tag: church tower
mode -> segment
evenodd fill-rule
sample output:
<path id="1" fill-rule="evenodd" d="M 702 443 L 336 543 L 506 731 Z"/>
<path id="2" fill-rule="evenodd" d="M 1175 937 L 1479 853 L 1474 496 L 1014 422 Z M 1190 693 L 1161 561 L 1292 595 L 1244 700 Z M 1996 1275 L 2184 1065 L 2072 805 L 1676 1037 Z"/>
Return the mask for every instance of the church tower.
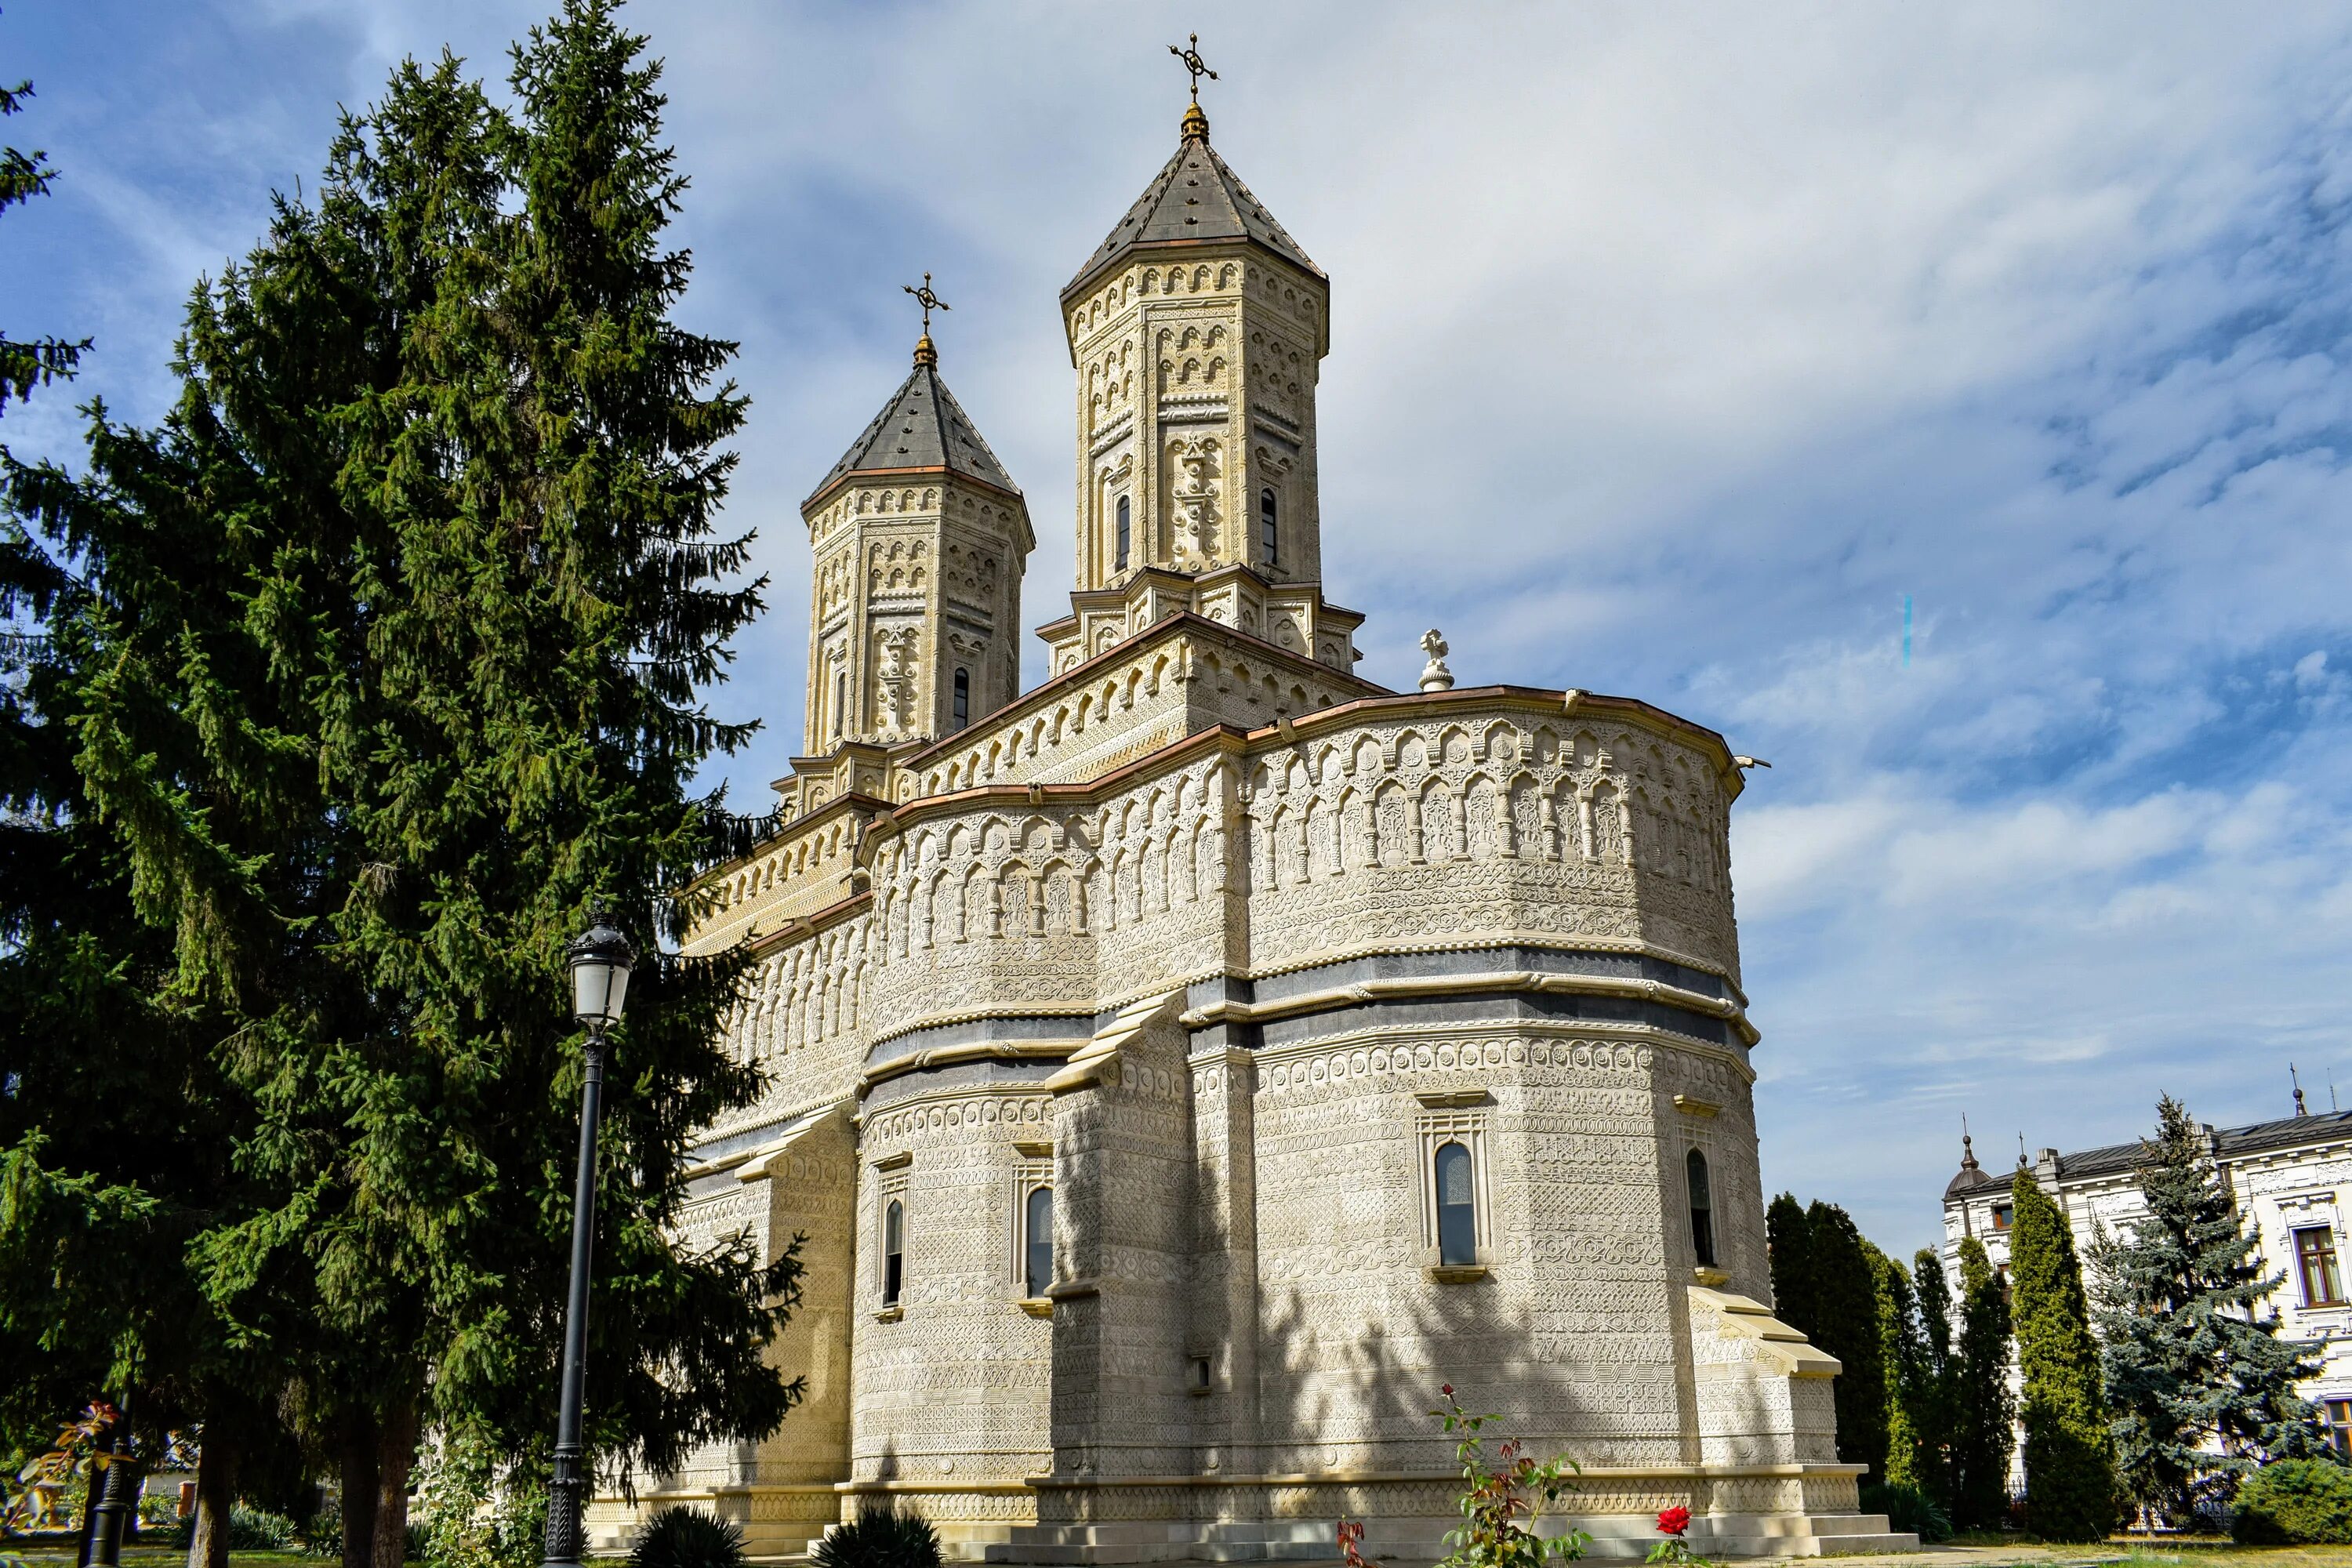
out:
<path id="1" fill-rule="evenodd" d="M 1023 495 L 940 379 L 938 352 L 927 330 L 931 296 L 926 278 L 926 321 L 909 376 L 802 507 L 814 553 L 805 738 L 808 757 L 824 756 L 852 742 L 887 746 L 949 734 L 1011 700 L 1019 687 L 1018 635 L 1022 577 L 1034 540 Z"/>
<path id="2" fill-rule="evenodd" d="M 1349 635 L 1362 618 L 1322 601 L 1316 397 L 1319 362 L 1328 348 L 1328 279 L 1210 144 L 1208 121 L 1196 99 L 1181 118 L 1178 151 L 1060 295 L 1076 384 L 1076 589 L 1072 617 L 1044 628 L 1057 674 L 1176 609 L 1194 611 L 1345 670 L 1354 668 Z"/>

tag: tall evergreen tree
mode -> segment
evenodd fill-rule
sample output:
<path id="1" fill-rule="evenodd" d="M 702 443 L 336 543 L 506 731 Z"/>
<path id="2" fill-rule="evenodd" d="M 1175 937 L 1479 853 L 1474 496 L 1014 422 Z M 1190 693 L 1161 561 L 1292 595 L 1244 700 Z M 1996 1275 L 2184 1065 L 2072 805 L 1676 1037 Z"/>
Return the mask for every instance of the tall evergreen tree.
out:
<path id="1" fill-rule="evenodd" d="M 2117 1523 L 2117 1491 L 2114 1454 L 2103 1401 L 2097 1346 L 2092 1337 L 2084 1286 L 2066 1217 L 2029 1171 L 2020 1168 L 2013 1180 L 2011 1251 L 2014 1331 L 2022 1382 L 2021 1409 L 2028 1527 L 2047 1540 L 2101 1541 Z"/>
<path id="2" fill-rule="evenodd" d="M 1952 1510 L 1953 1379 L 1955 1371 L 1950 1290 L 1941 1259 L 1935 1248 L 1920 1248 L 1913 1259 L 1915 1293 L 1918 1307 L 1922 1377 L 1915 1409 L 1922 1486 L 1948 1517 Z"/>
<path id="3" fill-rule="evenodd" d="M 2126 1237 L 2109 1238 L 2095 1250 L 2105 1382 L 2123 1485 L 2134 1504 L 2183 1521 L 2207 1497 L 2226 1498 L 2245 1471 L 2272 1458 L 2315 1456 L 2326 1448 L 2312 1409 L 2295 1387 L 2319 1370 L 2308 1346 L 2279 1339 L 2279 1315 L 2263 1306 L 2284 1276 L 2263 1274 L 2255 1253 L 2259 1238 L 2246 1227 L 2212 1163 L 2204 1133 L 2181 1103 L 2168 1095 L 2159 1101 L 2158 1136 L 2143 1145 L 2138 1178 L 2147 1211 Z"/>
<path id="4" fill-rule="evenodd" d="M 1840 1460 L 1865 1464 L 1873 1475 L 1884 1477 L 1886 1462 L 1885 1373 L 1879 1335 L 1876 1280 L 1864 1241 L 1843 1209 L 1818 1200 L 1804 1208 L 1785 1193 L 1769 1206 L 1767 1216 L 1777 1315 L 1843 1363 L 1834 1389 Z"/>
<path id="5" fill-rule="evenodd" d="M 643 953 L 606 1089 L 588 1436 L 605 1467 L 675 1468 L 696 1444 L 772 1432 L 796 1390 L 761 1358 L 793 1297 L 794 1258 L 761 1259 L 747 1237 L 694 1255 L 671 1240 L 692 1130 L 753 1100 L 760 1079 L 717 1044 L 744 960 L 675 957 L 687 914 L 675 891 L 741 845 L 740 826 L 691 783 L 703 761 L 745 736 L 703 704 L 758 596 L 739 576 L 746 545 L 714 531 L 745 405 L 718 377 L 734 349 L 671 321 L 688 260 L 661 242 L 685 186 L 660 136 L 658 71 L 602 0 L 576 0 L 514 52 L 514 112 L 495 110 L 454 61 L 401 67 L 381 103 L 342 125 L 316 206 L 283 201 L 263 245 L 191 301 L 178 405 L 156 431 L 95 426 L 88 475 L 17 474 L 44 528 L 107 563 L 95 678 L 75 725 L 82 787 L 126 847 L 138 905 L 173 934 L 174 989 L 209 1026 L 213 1064 L 257 1114 L 233 1151 L 255 1200 L 191 1247 L 211 1308 L 293 1368 L 289 1397 L 342 1464 L 346 1568 L 397 1568 L 417 1431 L 436 1423 L 542 1465 L 551 1429 L 580 1077 L 562 946 L 609 899 Z"/>
<path id="6" fill-rule="evenodd" d="M 2014 1440 L 2015 1402 L 2008 1379 L 2011 1321 L 2007 1289 L 1980 1242 L 1972 1237 L 1963 1239 L 1958 1253 L 1961 1278 L 1959 1329 L 1951 1361 L 1953 1523 L 1962 1529 L 1991 1529 L 2002 1524 L 2008 1510 L 2010 1461 Z"/>
<path id="7" fill-rule="evenodd" d="M 1927 1358 L 1912 1279 L 1902 1264 L 1865 1241 L 1864 1245 L 1874 1273 L 1881 1359 L 1886 1388 L 1886 1463 L 1882 1478 L 1886 1483 L 1926 1490 L 1924 1404 L 1931 1397 Z"/>
<path id="8" fill-rule="evenodd" d="M 1782 1193 L 1767 1208 L 1767 1237 L 1775 1316 L 1810 1334 L 1810 1324 L 1817 1320 L 1816 1295 L 1811 1257 L 1811 1228 L 1804 1207 L 1790 1194 Z"/>
<path id="9" fill-rule="evenodd" d="M 1838 1450 L 1841 1462 L 1866 1464 L 1872 1476 L 1885 1478 L 1887 1467 L 1887 1373 L 1882 1348 L 1878 1305 L 1878 1282 L 1867 1244 L 1843 1208 L 1816 1199 L 1806 1210 L 1819 1321 L 1806 1332 L 1843 1363 L 1834 1389 L 1839 1431 Z"/>

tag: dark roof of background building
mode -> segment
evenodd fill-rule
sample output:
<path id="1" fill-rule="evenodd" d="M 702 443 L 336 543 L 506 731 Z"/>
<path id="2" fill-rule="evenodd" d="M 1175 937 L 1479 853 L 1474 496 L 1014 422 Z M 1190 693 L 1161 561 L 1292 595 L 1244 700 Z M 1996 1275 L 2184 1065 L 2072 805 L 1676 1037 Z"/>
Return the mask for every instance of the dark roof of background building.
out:
<path id="1" fill-rule="evenodd" d="M 1132 249 L 1235 240 L 1255 244 L 1318 278 L 1323 274 L 1209 144 L 1205 118 L 1197 119 L 1197 106 L 1186 117 L 1187 132 L 1172 157 L 1062 292 L 1066 299 Z M 1188 132 L 1197 122 L 1198 136 Z"/>
<path id="2" fill-rule="evenodd" d="M 2301 1115 L 2214 1131 L 2215 1153 L 2224 1163 L 2253 1154 L 2352 1137 L 2352 1110 Z M 2059 1154 L 2058 1169 L 2061 1178 L 2086 1178 L 2129 1174 L 2142 1158 L 2143 1143 L 2136 1141 Z M 1990 1174 L 1976 1167 L 1972 1159 L 1968 1157 L 1945 1191 L 1948 1199 L 2009 1184 L 2009 1176 Z"/>
<path id="3" fill-rule="evenodd" d="M 856 473 L 930 470 L 960 475 L 1016 496 L 1021 492 L 939 375 L 929 337 L 923 338 L 910 375 L 803 504 L 812 504 L 839 482 Z"/>

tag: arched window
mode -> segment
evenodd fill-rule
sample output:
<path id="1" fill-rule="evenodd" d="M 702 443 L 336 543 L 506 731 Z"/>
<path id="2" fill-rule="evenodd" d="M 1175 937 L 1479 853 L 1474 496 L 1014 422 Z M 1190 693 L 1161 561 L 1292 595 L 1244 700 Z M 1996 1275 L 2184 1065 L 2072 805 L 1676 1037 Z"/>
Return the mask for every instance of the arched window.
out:
<path id="1" fill-rule="evenodd" d="M 1699 1150 L 1692 1149 L 1686 1156 L 1686 1175 L 1691 1220 L 1691 1234 L 1696 1262 L 1699 1267 L 1712 1268 L 1717 1266 L 1717 1249 L 1712 1220 L 1711 1189 L 1706 1161 Z"/>
<path id="2" fill-rule="evenodd" d="M 952 715 L 954 728 L 960 730 L 968 724 L 970 716 L 970 674 L 967 668 L 960 668 L 955 670 L 953 679 Z"/>
<path id="3" fill-rule="evenodd" d="M 1467 1148 L 1459 1142 L 1449 1142 L 1438 1147 L 1433 1159 L 1440 1265 L 1465 1268 L 1476 1263 L 1475 1213 L 1471 1156 Z"/>
<path id="4" fill-rule="evenodd" d="M 839 738 L 844 732 L 845 715 L 846 707 L 846 672 L 837 669 L 835 680 L 832 731 L 835 737 Z"/>
<path id="5" fill-rule="evenodd" d="M 902 1204 L 895 1199 L 887 1204 L 885 1211 L 883 1230 L 883 1305 L 887 1308 L 899 1303 L 904 1274 L 905 1218 Z"/>
<path id="6" fill-rule="evenodd" d="M 1266 563 L 1273 564 L 1278 561 L 1278 506 L 1276 489 L 1269 487 L 1262 490 L 1260 500 L 1261 542 L 1263 557 Z"/>
<path id="7" fill-rule="evenodd" d="M 1024 1273 L 1026 1295 L 1032 1299 L 1044 1297 L 1053 1279 L 1052 1189 L 1042 1185 L 1030 1190 L 1025 1204 L 1024 1226 Z"/>
<path id="8" fill-rule="evenodd" d="M 1129 498 L 1122 494 L 1118 500 L 1116 509 L 1116 570 L 1123 571 L 1128 567 L 1130 552 L 1131 527 L 1131 510 Z"/>

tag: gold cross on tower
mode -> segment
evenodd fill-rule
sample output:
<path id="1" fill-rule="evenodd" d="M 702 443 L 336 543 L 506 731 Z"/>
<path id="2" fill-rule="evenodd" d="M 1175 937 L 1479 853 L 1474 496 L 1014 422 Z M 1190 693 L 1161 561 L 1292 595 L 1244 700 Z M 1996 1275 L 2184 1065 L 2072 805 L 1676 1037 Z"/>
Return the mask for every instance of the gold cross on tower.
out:
<path id="1" fill-rule="evenodd" d="M 928 271 L 924 274 L 922 287 L 902 286 L 904 291 L 913 296 L 923 309 L 922 333 L 928 338 L 930 311 L 935 308 L 941 310 L 950 310 L 950 306 L 937 296 L 930 287 L 931 276 Z"/>
<path id="2" fill-rule="evenodd" d="M 1218 79 L 1218 73 L 1208 68 L 1197 49 L 1198 34 L 1190 35 L 1190 47 L 1169 47 L 1171 54 L 1177 56 L 1190 73 L 1191 80 L 1192 101 L 1196 107 L 1198 103 L 1198 81 L 1204 75 L 1213 80 Z"/>

